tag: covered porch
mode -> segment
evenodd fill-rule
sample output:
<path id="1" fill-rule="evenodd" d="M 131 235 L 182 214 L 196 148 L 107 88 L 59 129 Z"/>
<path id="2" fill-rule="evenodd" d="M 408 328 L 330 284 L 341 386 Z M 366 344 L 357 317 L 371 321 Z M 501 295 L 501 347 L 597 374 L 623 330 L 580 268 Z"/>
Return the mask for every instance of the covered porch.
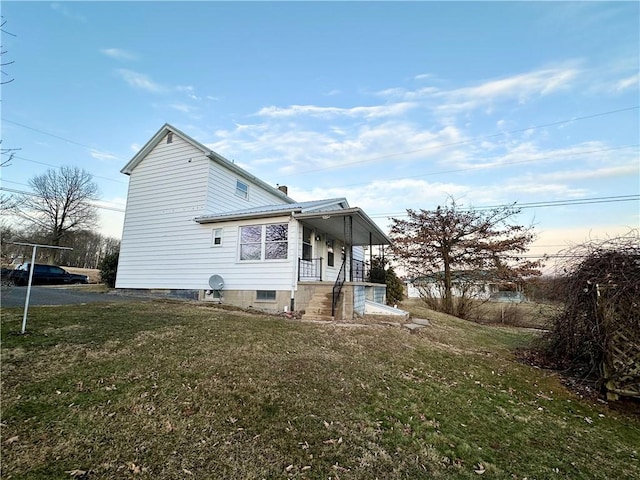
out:
<path id="1" fill-rule="evenodd" d="M 357 314 L 364 314 L 365 300 L 384 302 L 386 286 L 366 282 L 372 262 L 374 247 L 390 244 L 390 240 L 370 218 L 359 208 L 347 208 L 336 210 L 292 214 L 302 227 L 302 253 L 297 260 L 297 300 L 298 308 L 305 307 L 305 316 L 317 319 L 348 319 Z M 365 256 L 364 247 L 368 247 L 369 259 Z"/>

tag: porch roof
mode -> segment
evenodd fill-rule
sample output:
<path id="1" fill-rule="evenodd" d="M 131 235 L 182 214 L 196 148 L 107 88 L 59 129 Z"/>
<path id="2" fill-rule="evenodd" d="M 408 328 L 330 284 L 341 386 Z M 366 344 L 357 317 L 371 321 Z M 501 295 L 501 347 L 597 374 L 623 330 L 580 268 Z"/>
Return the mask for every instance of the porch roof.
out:
<path id="1" fill-rule="evenodd" d="M 284 205 L 277 205 L 265 206 L 231 212 L 201 216 L 194 219 L 197 223 L 204 224 L 220 223 L 229 221 L 279 217 L 288 215 L 317 230 L 325 233 L 331 237 L 344 242 L 349 242 L 353 245 L 362 246 L 371 245 L 386 245 L 391 243 L 390 239 L 366 214 L 360 207 L 349 207 L 344 198 L 333 199 Z M 351 238 L 349 238 L 347 224 L 349 216 L 352 220 L 352 231 Z"/>
<path id="2" fill-rule="evenodd" d="M 347 224 L 349 216 L 352 220 L 352 232 L 351 239 L 352 245 L 360 246 L 373 245 L 386 245 L 392 243 L 389 238 L 370 218 L 363 210 L 357 207 L 328 211 L 304 213 L 294 213 L 293 217 L 302 222 L 320 231 L 325 232 L 332 237 L 342 241 L 349 241 Z"/>

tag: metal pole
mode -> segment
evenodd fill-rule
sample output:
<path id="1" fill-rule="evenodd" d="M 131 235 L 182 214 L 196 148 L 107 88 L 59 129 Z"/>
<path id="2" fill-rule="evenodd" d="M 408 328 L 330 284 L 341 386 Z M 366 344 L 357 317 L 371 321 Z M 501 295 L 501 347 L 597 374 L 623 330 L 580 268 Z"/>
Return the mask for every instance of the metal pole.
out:
<path id="1" fill-rule="evenodd" d="M 33 275 L 35 268 L 35 263 L 37 247 L 35 244 L 33 247 L 32 258 L 30 266 L 29 276 L 28 283 L 27 291 L 25 301 L 24 311 L 22 325 L 21 334 L 24 334 L 26 330 L 26 326 L 28 310 L 32 283 Z"/>
<path id="2" fill-rule="evenodd" d="M 56 249 L 69 250 L 73 250 L 73 248 L 47 245 L 35 244 L 19 242 L 8 242 L 16 245 L 31 246 L 33 247 L 32 259 L 31 264 L 31 269 L 29 275 L 26 298 L 25 299 L 25 303 L 22 326 L 21 334 L 24 334 L 26 329 L 26 323 L 30 296 L 33 277 L 35 266 L 36 251 L 38 246 L 39 247 Z"/>

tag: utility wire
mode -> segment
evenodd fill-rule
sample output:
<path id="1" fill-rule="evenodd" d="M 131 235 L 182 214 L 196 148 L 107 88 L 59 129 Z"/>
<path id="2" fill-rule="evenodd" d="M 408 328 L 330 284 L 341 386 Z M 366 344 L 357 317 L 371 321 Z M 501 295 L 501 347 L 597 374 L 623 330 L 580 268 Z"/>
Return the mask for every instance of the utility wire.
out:
<path id="1" fill-rule="evenodd" d="M 488 169 L 518 164 L 531 163 L 539 161 L 570 156 L 585 155 L 610 151 L 626 149 L 640 146 L 640 144 L 629 145 L 588 151 L 575 152 L 543 157 L 539 157 L 532 159 L 515 161 L 470 167 L 420 174 L 403 177 L 385 178 L 385 181 L 403 180 L 430 176 L 434 176 L 453 173 L 457 173 L 476 170 Z M 336 186 L 341 188 L 365 185 L 372 182 L 363 182 Z"/>
<path id="2" fill-rule="evenodd" d="M 414 150 L 396 153 L 332 166 L 309 170 L 281 176 L 283 178 L 301 175 L 319 171 L 338 169 L 360 164 L 374 162 L 380 160 L 431 150 L 460 145 L 507 135 L 517 133 L 570 123 L 593 118 L 639 109 L 640 105 L 602 112 L 544 124 L 537 125 L 519 129 L 510 130 L 489 135 L 481 136 L 455 142 L 445 143 Z M 74 141 L 58 135 L 8 119 L 2 121 L 27 129 L 76 145 L 94 152 L 99 150 L 82 143 Z M 115 158 L 122 160 L 121 158 L 114 155 Z"/>
<path id="3" fill-rule="evenodd" d="M 453 146 L 465 144 L 511 134 L 524 132 L 532 130 L 565 124 L 578 121 L 632 110 L 639 109 L 640 105 L 598 113 L 595 114 L 544 124 L 518 129 L 501 132 L 489 135 L 481 136 L 455 142 L 444 143 L 423 148 L 392 154 L 369 158 L 370 159 L 361 160 L 328 167 L 324 167 L 281 176 L 283 178 L 302 175 L 315 172 L 343 168 L 365 163 L 375 162 L 375 161 L 432 150 Z"/>
<path id="4" fill-rule="evenodd" d="M 15 193 L 42 198 L 45 197 L 36 193 L 20 190 L 9 188 L 0 185 L 0 191 L 6 191 L 11 193 Z M 125 213 L 124 209 L 116 207 L 111 207 L 99 204 L 95 202 L 86 202 L 95 207 L 100 209 L 109 210 L 117 212 Z M 10 183 L 16 183 L 15 181 Z M 108 203 L 105 205 L 109 205 Z"/>
<path id="5" fill-rule="evenodd" d="M 100 152 L 100 150 L 82 143 L 74 141 L 58 135 L 39 129 L 17 122 L 4 118 L 3 117 L 2 121 L 30 130 L 52 137 L 66 142 L 89 150 L 93 152 Z M 115 159 L 123 160 L 122 158 L 112 155 Z"/>
<path id="6" fill-rule="evenodd" d="M 476 211 L 507 207 L 513 207 L 519 209 L 550 207 L 558 207 L 575 205 L 579 205 L 622 202 L 629 201 L 640 201 L 640 195 L 636 194 L 630 195 L 613 196 L 601 197 L 595 197 L 579 199 L 565 200 L 557 200 L 538 202 L 524 203 L 520 204 L 516 202 L 512 204 L 508 204 L 484 206 L 474 207 L 473 210 Z M 406 212 L 390 213 L 369 215 L 372 218 L 382 218 L 396 216 L 400 217 L 407 216 Z"/>

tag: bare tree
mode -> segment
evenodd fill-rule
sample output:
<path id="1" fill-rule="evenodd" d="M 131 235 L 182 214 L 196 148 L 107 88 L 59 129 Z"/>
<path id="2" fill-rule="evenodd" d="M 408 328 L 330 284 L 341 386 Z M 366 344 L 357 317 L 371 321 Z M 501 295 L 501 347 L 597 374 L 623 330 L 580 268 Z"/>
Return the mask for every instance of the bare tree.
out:
<path id="1" fill-rule="evenodd" d="M 5 62 L 4 59 L 7 53 L 0 44 L 0 58 L 2 59 L 0 62 L 0 85 L 11 83 L 15 79 L 11 78 L 6 80 L 4 79 L 9 76 L 5 70 L 5 67 L 14 63 L 14 61 Z M 4 157 L 0 159 L 0 167 L 9 166 L 14 157 L 15 152 L 20 149 L 10 148 L 0 148 L 0 154 Z M 0 33 L 4 35 L 16 36 L 15 35 L 5 30 L 6 21 L 2 18 L 0 22 Z M 0 143 L 2 143 L 1 139 Z"/>
<path id="2" fill-rule="evenodd" d="M 441 308 L 446 313 L 464 316 L 464 311 L 457 309 L 454 303 L 454 289 L 460 297 L 458 304 L 469 306 L 465 301 L 470 283 L 487 280 L 506 282 L 519 281 L 523 276 L 539 275 L 540 262 L 533 262 L 522 257 L 535 238 L 532 227 L 526 227 L 512 223 L 512 219 L 521 211 L 513 206 L 498 207 L 488 210 L 461 209 L 452 198 L 448 203 L 433 210 L 407 210 L 408 220 L 392 218 L 390 234 L 393 240 L 392 246 L 395 259 L 404 267 L 409 275 L 414 277 L 428 277 L 434 284 L 442 299 Z"/>
<path id="3" fill-rule="evenodd" d="M 4 61 L 4 57 L 8 51 L 3 50 L 2 44 L 0 46 L 0 57 L 2 58 L 2 62 L 0 62 L 0 84 L 6 84 L 11 82 L 15 79 L 12 78 L 5 80 L 5 75 L 9 75 L 5 71 L 5 67 L 14 63 L 14 61 L 10 61 L 6 62 Z M 6 22 L 3 18 L 0 23 L 0 32 L 5 35 L 15 36 L 14 34 L 9 32 L 5 29 Z"/>
<path id="4" fill-rule="evenodd" d="M 22 196 L 15 212 L 20 216 L 41 229 L 46 231 L 50 242 L 54 245 L 60 245 L 62 239 L 70 232 L 81 230 L 88 230 L 95 227 L 98 219 L 97 208 L 89 202 L 98 199 L 98 190 L 97 183 L 93 182 L 91 174 L 79 168 L 64 166 L 57 170 L 51 169 L 45 173 L 34 177 L 29 181 L 33 193 Z"/>

